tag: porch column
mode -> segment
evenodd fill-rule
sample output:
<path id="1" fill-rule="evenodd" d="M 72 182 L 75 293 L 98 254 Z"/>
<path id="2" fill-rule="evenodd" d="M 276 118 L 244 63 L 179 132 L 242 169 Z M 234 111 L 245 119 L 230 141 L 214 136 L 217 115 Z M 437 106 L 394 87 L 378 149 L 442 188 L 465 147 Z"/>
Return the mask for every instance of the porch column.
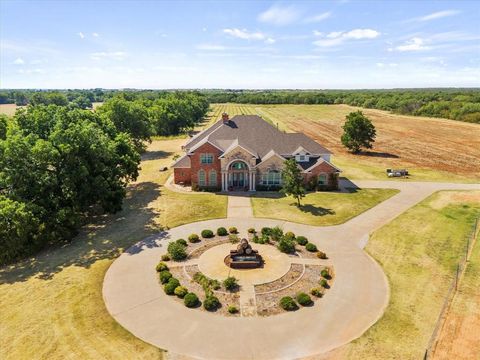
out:
<path id="1" fill-rule="evenodd" d="M 256 174 L 254 171 L 252 174 L 252 191 L 256 191 Z"/>
<path id="2" fill-rule="evenodd" d="M 251 170 L 248 174 L 249 176 L 249 181 L 248 179 L 249 183 L 249 191 L 253 190 L 252 189 L 252 174 Z"/>
<path id="3" fill-rule="evenodd" d="M 222 191 L 226 191 L 226 173 L 222 171 L 221 175 L 222 181 L 221 179 L 222 183 Z"/>

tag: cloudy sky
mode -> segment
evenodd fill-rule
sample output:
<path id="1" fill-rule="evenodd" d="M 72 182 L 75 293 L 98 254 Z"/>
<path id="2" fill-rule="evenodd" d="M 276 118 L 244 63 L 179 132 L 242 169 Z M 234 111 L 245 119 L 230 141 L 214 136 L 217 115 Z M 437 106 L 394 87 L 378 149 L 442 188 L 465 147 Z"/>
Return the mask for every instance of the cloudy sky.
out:
<path id="1" fill-rule="evenodd" d="M 166 2 L 154 1 L 16 1 L 0 0 L 0 88 L 320 88 L 471 87 L 480 85 L 480 6 L 478 1 L 360 1 L 353 0 L 293 2 L 215 1 Z"/>

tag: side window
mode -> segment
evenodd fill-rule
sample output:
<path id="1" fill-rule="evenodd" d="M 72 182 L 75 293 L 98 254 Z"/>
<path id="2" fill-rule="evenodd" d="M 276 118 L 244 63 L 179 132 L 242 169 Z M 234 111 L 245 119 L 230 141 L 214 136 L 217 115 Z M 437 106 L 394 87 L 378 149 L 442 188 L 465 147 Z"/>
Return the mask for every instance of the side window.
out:
<path id="1" fill-rule="evenodd" d="M 202 168 L 198 173 L 198 182 L 200 186 L 205 186 L 206 184 L 206 174 L 204 170 Z"/>
<path id="2" fill-rule="evenodd" d="M 320 174 L 318 177 L 318 184 L 321 185 L 327 185 L 327 175 L 323 174 Z"/>
<path id="3" fill-rule="evenodd" d="M 215 170 L 211 170 L 209 173 L 209 186 L 216 186 L 217 184 L 217 172 Z"/>
<path id="4" fill-rule="evenodd" d="M 200 156 L 200 162 L 203 164 L 212 164 L 213 162 L 213 154 L 209 153 L 201 153 Z"/>

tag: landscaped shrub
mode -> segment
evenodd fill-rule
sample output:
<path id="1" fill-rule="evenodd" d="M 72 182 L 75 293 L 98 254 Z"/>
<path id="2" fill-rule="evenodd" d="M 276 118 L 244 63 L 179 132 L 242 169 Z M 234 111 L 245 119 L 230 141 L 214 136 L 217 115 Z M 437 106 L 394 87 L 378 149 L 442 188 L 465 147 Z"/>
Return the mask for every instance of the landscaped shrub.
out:
<path id="1" fill-rule="evenodd" d="M 190 235 L 189 235 L 188 239 L 190 243 L 196 243 L 200 241 L 200 239 L 198 235 L 196 234 L 192 234 Z"/>
<path id="2" fill-rule="evenodd" d="M 188 246 L 188 244 L 186 240 L 182 239 L 178 239 L 177 238 L 176 243 L 178 243 L 186 247 Z"/>
<path id="3" fill-rule="evenodd" d="M 183 260 L 187 257 L 186 248 L 182 243 L 178 242 L 173 242 L 168 245 L 168 246 L 167 250 L 169 255 L 174 261 L 178 261 Z"/>
<path id="4" fill-rule="evenodd" d="M 161 256 L 161 260 L 164 261 L 170 261 L 171 259 L 169 255 L 167 254 L 165 254 Z"/>
<path id="5" fill-rule="evenodd" d="M 296 242 L 300 245 L 304 246 L 308 243 L 308 239 L 306 237 L 302 236 L 299 236 L 296 238 Z"/>
<path id="6" fill-rule="evenodd" d="M 297 310 L 298 308 L 298 306 L 292 297 L 288 296 L 281 298 L 280 303 L 280 305 L 284 310 L 289 311 Z"/>
<path id="7" fill-rule="evenodd" d="M 220 306 L 220 302 L 218 298 L 212 295 L 208 295 L 203 302 L 203 305 L 205 309 L 209 311 L 213 311 L 217 309 Z"/>
<path id="8" fill-rule="evenodd" d="M 186 288 L 182 286 L 177 286 L 174 291 L 174 294 L 180 298 L 184 298 L 185 296 L 188 292 L 187 288 Z"/>
<path id="9" fill-rule="evenodd" d="M 257 233 L 255 232 L 257 231 L 253 228 L 249 228 L 248 231 L 248 233 L 253 234 Z"/>
<path id="10" fill-rule="evenodd" d="M 164 290 L 167 295 L 173 295 L 175 290 L 179 285 L 180 287 L 180 283 L 178 279 L 171 277 L 168 282 L 164 285 Z"/>
<path id="11" fill-rule="evenodd" d="M 281 252 L 285 253 L 290 254 L 295 252 L 295 245 L 294 241 L 291 240 L 286 238 L 281 238 L 281 239 L 278 243 L 278 248 Z"/>
<path id="12" fill-rule="evenodd" d="M 259 243 L 260 238 L 256 235 L 253 236 L 251 241 L 255 243 Z"/>
<path id="13" fill-rule="evenodd" d="M 316 252 L 317 250 L 317 248 L 315 244 L 311 243 L 307 243 L 305 246 L 305 249 L 308 251 L 312 252 Z"/>
<path id="14" fill-rule="evenodd" d="M 322 297 L 323 295 L 323 290 L 320 288 L 312 288 L 310 292 L 311 294 L 312 295 L 316 297 Z"/>
<path id="15" fill-rule="evenodd" d="M 319 251 L 317 253 L 317 257 L 321 259 L 326 259 L 328 258 L 325 252 Z"/>
<path id="16" fill-rule="evenodd" d="M 276 226 L 275 227 L 271 229 L 270 236 L 270 238 L 274 241 L 280 241 L 283 236 L 283 231 L 280 227 Z"/>
<path id="17" fill-rule="evenodd" d="M 209 290 L 211 289 L 218 290 L 221 286 L 219 281 L 215 279 L 211 279 L 206 276 L 202 273 L 198 272 L 194 274 L 193 279 L 196 282 L 202 286 L 205 292 L 211 291 Z"/>
<path id="18" fill-rule="evenodd" d="M 230 234 L 228 237 L 229 241 L 232 243 L 238 243 L 240 240 L 238 236 L 239 235 L 234 234 Z"/>
<path id="19" fill-rule="evenodd" d="M 231 305 L 228 308 L 228 312 L 231 314 L 239 313 L 237 312 L 239 311 L 237 307 L 233 305 Z"/>
<path id="20" fill-rule="evenodd" d="M 308 306 L 312 304 L 312 300 L 310 296 L 307 294 L 302 292 L 297 294 L 296 299 L 299 304 L 303 306 Z"/>
<path id="21" fill-rule="evenodd" d="M 326 279 L 329 280 L 327 279 L 331 279 L 331 276 L 328 270 L 329 269 L 323 269 L 321 272 L 321 276 Z"/>
<path id="22" fill-rule="evenodd" d="M 167 283 L 172 277 L 172 275 L 168 270 L 164 270 L 160 272 L 159 275 L 160 282 L 163 284 Z"/>
<path id="23" fill-rule="evenodd" d="M 168 270 L 169 269 L 167 265 L 163 262 L 159 262 L 156 267 L 156 271 L 159 272 L 166 270 Z"/>
<path id="24" fill-rule="evenodd" d="M 263 227 L 261 230 L 261 234 L 264 235 L 268 235 L 268 237 L 271 233 L 272 229 L 268 227 Z"/>
<path id="25" fill-rule="evenodd" d="M 214 235 L 213 231 L 206 229 L 207 230 L 202 230 L 201 235 L 204 238 L 210 238 L 214 237 Z"/>
<path id="26" fill-rule="evenodd" d="M 323 288 L 327 288 L 327 289 L 329 288 L 328 281 L 325 279 L 321 279 L 319 283 Z"/>
<path id="27" fill-rule="evenodd" d="M 237 228 L 235 227 L 230 227 L 229 229 L 229 233 L 232 234 L 237 234 L 238 232 Z"/>
<path id="28" fill-rule="evenodd" d="M 217 235 L 220 236 L 224 236 L 228 235 L 228 233 L 225 227 L 219 227 L 217 230 Z"/>
<path id="29" fill-rule="evenodd" d="M 199 301 L 198 296 L 194 293 L 189 293 L 184 296 L 184 303 L 186 307 L 192 308 L 198 305 Z"/>
<path id="30" fill-rule="evenodd" d="M 286 232 L 284 235 L 285 237 L 290 239 L 293 240 L 295 239 L 295 234 L 292 232 Z"/>
<path id="31" fill-rule="evenodd" d="M 223 282 L 223 284 L 226 290 L 230 291 L 234 291 L 238 286 L 238 281 L 235 277 L 231 276 L 228 276 Z"/>

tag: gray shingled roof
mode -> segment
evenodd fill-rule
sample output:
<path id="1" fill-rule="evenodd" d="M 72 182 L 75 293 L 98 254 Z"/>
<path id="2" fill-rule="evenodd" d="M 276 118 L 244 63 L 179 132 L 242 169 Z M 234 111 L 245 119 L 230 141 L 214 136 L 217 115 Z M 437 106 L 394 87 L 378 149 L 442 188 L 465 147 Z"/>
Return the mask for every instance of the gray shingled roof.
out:
<path id="1" fill-rule="evenodd" d="M 172 166 L 174 168 L 190 168 L 191 166 L 191 160 L 189 156 L 185 155 L 184 155 L 175 162 Z"/>
<path id="2" fill-rule="evenodd" d="M 224 124 L 222 120 L 216 123 L 210 128 L 199 134 L 188 142 L 185 147 L 188 150 L 201 141 L 206 138 L 212 143 L 225 151 L 237 138 L 239 144 L 256 153 L 262 158 L 272 149 L 280 155 L 287 155 L 292 154 L 300 145 L 312 154 L 330 154 L 331 152 L 303 133 L 283 133 L 257 115 L 236 115 L 229 120 L 228 124 Z"/>

